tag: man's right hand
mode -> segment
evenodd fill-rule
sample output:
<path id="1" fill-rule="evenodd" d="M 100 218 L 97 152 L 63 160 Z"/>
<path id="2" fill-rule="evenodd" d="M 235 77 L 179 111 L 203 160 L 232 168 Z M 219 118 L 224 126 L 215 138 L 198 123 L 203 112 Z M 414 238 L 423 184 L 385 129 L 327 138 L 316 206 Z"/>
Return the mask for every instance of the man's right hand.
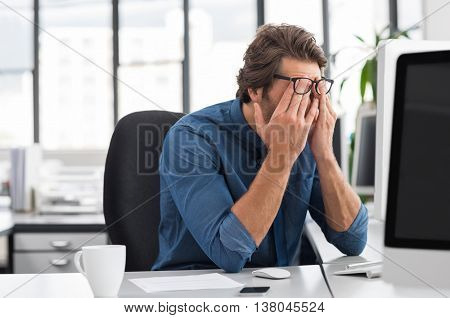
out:
<path id="1" fill-rule="evenodd" d="M 318 99 L 315 97 L 311 103 L 310 97 L 311 91 L 306 94 L 302 95 L 294 93 L 293 83 L 290 83 L 282 97 L 269 122 L 265 123 L 261 107 L 258 103 L 254 103 L 254 115 L 257 132 L 269 150 L 276 162 L 285 165 L 292 165 L 301 153 L 305 147 L 310 129 L 318 110 Z"/>

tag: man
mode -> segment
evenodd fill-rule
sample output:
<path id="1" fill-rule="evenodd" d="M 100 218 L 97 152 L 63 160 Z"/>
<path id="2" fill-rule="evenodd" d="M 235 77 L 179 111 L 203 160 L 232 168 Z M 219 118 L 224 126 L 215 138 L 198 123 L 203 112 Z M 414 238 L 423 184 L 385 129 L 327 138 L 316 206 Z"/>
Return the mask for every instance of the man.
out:
<path id="1" fill-rule="evenodd" d="M 161 189 L 161 221 L 159 229 L 160 253 L 152 269 L 184 269 L 221 268 L 228 272 L 238 272 L 244 267 L 288 266 L 297 264 L 304 222 L 308 211 L 321 228 L 329 242 L 348 255 L 358 255 L 364 250 L 367 234 L 367 210 L 344 178 L 333 154 L 332 138 L 336 117 L 327 94 L 333 81 L 321 77 L 326 63 L 326 58 L 310 33 L 299 27 L 284 25 L 266 25 L 260 28 L 245 54 L 243 68 L 239 71 L 237 99 L 208 107 L 184 117 L 171 128 L 165 139 L 160 161 Z"/>

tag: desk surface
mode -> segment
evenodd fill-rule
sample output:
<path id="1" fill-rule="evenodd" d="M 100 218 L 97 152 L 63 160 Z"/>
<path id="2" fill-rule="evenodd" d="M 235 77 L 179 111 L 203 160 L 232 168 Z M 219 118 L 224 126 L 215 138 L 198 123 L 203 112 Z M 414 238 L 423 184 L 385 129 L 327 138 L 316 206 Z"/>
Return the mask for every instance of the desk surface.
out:
<path id="1" fill-rule="evenodd" d="M 156 293 L 147 294 L 127 279 L 134 278 L 202 274 L 216 272 L 223 274 L 230 278 L 243 283 L 247 286 L 271 286 L 270 290 L 265 297 L 278 297 L 282 298 L 293 297 L 316 297 L 327 298 L 331 295 L 318 265 L 284 267 L 291 272 L 291 278 L 282 280 L 270 280 L 251 276 L 251 269 L 244 269 L 241 273 L 226 274 L 219 270 L 175 271 L 137 272 L 126 272 L 118 297 L 158 297 L 162 298 L 177 297 L 203 298 L 208 297 L 238 297 L 240 288 L 234 289 L 187 291 Z M 72 273 L 70 274 L 8 274 L 0 275 L 0 297 L 56 297 L 60 298 L 69 297 L 93 297 L 86 279 L 81 274 Z"/>
<path id="2" fill-rule="evenodd" d="M 104 224 L 105 222 L 103 213 L 93 214 L 66 214 L 68 215 L 60 214 L 48 214 L 26 213 L 13 213 L 14 224 Z"/>
<path id="3" fill-rule="evenodd" d="M 305 224 L 305 232 L 321 263 L 326 264 L 330 264 L 355 263 L 369 261 L 380 261 L 383 259 L 384 239 L 384 222 L 373 219 L 369 219 L 367 244 L 363 252 L 360 256 L 346 256 L 343 254 L 335 247 L 327 241 L 319 226 L 310 218 Z"/>
<path id="4" fill-rule="evenodd" d="M 353 298 L 362 297 L 384 297 L 388 298 L 395 297 L 409 298 L 412 297 L 434 297 L 450 297 L 450 289 L 446 290 L 441 289 L 439 290 L 427 285 L 412 275 L 405 271 L 401 272 L 401 275 L 408 275 L 407 279 L 411 281 L 412 286 L 400 286 L 391 284 L 386 282 L 381 278 L 368 279 L 365 275 L 358 275 L 342 276 L 334 275 L 335 271 L 346 269 L 344 264 L 324 264 L 323 266 L 325 275 L 334 297 L 349 297 Z"/>
<path id="5" fill-rule="evenodd" d="M 250 269 L 245 269 L 240 273 L 226 275 L 249 286 L 272 286 L 266 297 L 331 297 L 330 291 L 327 286 L 327 281 L 332 293 L 336 297 L 437 297 L 450 296 L 450 290 L 436 290 L 419 281 L 415 277 L 411 276 L 415 286 L 397 286 L 384 282 L 381 278 L 369 279 L 364 276 L 337 276 L 332 273 L 344 268 L 345 264 L 364 261 L 382 260 L 384 234 L 384 223 L 376 220 L 369 220 L 368 243 L 361 256 L 351 257 L 345 256 L 326 240 L 318 225 L 313 221 L 305 223 L 305 231 L 321 261 L 325 279 L 318 265 L 295 267 L 286 267 L 292 274 L 290 279 L 276 281 L 253 277 Z M 25 282 L 30 281 L 9 295 L 9 297 L 93 297 L 88 284 L 82 274 L 21 274 L 9 275 L 0 275 L 0 297 L 5 296 Z M 238 296 L 238 289 L 222 290 L 208 290 L 147 294 L 129 281 L 129 278 L 181 275 L 201 274 L 215 272 L 223 272 L 216 270 L 205 270 L 201 271 L 131 272 L 126 274 L 118 297 L 233 297 Z M 34 227 L 41 225 L 85 225 L 94 224 L 98 226 L 104 223 L 103 215 L 85 216 L 52 216 L 30 215 L 16 215 L 12 218 L 0 211 L 0 233 L 20 224 Z M 404 275 L 411 275 L 405 272 Z"/>
<path id="6" fill-rule="evenodd" d="M 95 232 L 105 230 L 105 221 L 103 213 L 99 214 L 69 214 L 65 215 L 63 214 L 45 215 L 34 213 L 12 213 L 13 217 L 14 227 L 14 232 Z"/>
<path id="7" fill-rule="evenodd" d="M 342 276 L 334 275 L 334 272 L 345 269 L 345 264 L 369 261 L 382 261 L 384 248 L 384 222 L 379 221 L 374 219 L 370 219 L 368 227 L 368 239 L 366 247 L 360 256 L 346 256 L 339 251 L 334 246 L 327 242 L 319 226 L 312 220 L 307 222 L 305 231 L 315 251 L 322 262 L 322 268 L 331 291 L 334 297 L 446 297 L 450 297 L 450 290 L 437 290 L 429 286 L 406 271 L 401 272 L 400 275 L 405 275 L 405 279 L 412 284 L 409 286 L 398 286 L 385 282 L 381 277 L 369 279 L 364 275 L 350 275 Z"/>
<path id="8" fill-rule="evenodd" d="M 14 213 L 9 210 L 0 210 L 0 235 L 7 234 L 12 230 L 21 231 L 59 231 L 64 230 L 75 231 L 79 230 L 84 231 L 99 231 L 104 229 L 105 225 L 104 214 L 96 214 L 60 215 L 42 215 L 34 213 Z"/>

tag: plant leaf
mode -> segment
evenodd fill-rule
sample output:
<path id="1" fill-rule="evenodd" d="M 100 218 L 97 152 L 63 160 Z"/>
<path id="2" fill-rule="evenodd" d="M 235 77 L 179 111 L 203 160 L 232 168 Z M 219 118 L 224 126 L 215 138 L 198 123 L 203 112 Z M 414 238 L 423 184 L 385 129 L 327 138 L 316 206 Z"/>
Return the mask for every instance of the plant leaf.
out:
<path id="1" fill-rule="evenodd" d="M 376 99 L 376 94 L 377 70 L 377 63 L 376 59 L 372 59 L 367 61 L 367 80 L 371 87 L 373 98 L 374 102 Z"/>
<path id="2" fill-rule="evenodd" d="M 381 35 L 388 30 L 389 30 L 390 26 L 390 24 L 389 24 L 384 27 L 382 29 L 379 34 Z"/>
<path id="3" fill-rule="evenodd" d="M 341 93 L 343 89 L 343 87 L 345 83 L 348 79 L 348 77 L 345 77 L 341 82 L 339 88 L 339 92 Z"/>
<path id="4" fill-rule="evenodd" d="M 403 37 L 410 38 L 410 37 L 407 30 L 403 30 L 405 31 L 400 32 L 398 36 L 399 37 Z"/>
<path id="5" fill-rule="evenodd" d="M 368 64 L 370 60 L 368 60 L 364 65 L 361 71 L 360 83 L 360 87 L 361 101 L 363 104 L 364 100 L 367 82 L 368 80 Z"/>
<path id="6" fill-rule="evenodd" d="M 341 99 L 342 91 L 345 83 L 348 79 L 348 77 L 344 77 L 339 86 L 339 90 L 338 101 L 342 100 Z"/>
<path id="7" fill-rule="evenodd" d="M 394 34 L 393 34 L 391 38 L 393 39 L 397 39 L 401 37 L 403 37 L 410 38 L 408 32 L 408 30 L 403 30 L 405 31 L 398 32 Z"/>
<path id="8" fill-rule="evenodd" d="M 354 34 L 355 39 L 356 38 L 364 44 L 367 44 L 365 40 L 360 36 Z"/>

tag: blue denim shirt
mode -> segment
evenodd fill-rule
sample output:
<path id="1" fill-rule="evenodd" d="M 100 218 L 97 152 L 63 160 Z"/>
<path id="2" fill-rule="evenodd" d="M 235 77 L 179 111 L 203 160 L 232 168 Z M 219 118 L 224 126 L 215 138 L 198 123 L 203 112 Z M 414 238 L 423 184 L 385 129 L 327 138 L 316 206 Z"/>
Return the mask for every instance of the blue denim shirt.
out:
<path id="1" fill-rule="evenodd" d="M 246 229 L 232 212 L 231 208 L 247 190 L 258 172 L 266 153 L 266 147 L 258 135 L 247 123 L 242 112 L 242 104 L 239 99 L 229 101 L 208 107 L 185 116 L 171 128 L 165 138 L 160 160 L 160 168 L 161 194 L 160 198 L 161 218 L 159 229 L 159 255 L 151 270 L 221 268 L 228 272 L 238 272 L 245 266 L 285 266 L 298 264 L 298 257 L 305 218 L 308 210 L 313 219 L 318 223 L 329 242 L 335 246 L 343 253 L 349 255 L 359 255 L 365 247 L 367 236 L 367 210 L 362 203 L 357 216 L 348 230 L 344 232 L 337 232 L 329 227 L 325 219 L 325 212 L 317 169 L 310 147 L 306 146 L 293 167 L 283 199 L 275 220 L 266 236 L 258 247 Z"/>

